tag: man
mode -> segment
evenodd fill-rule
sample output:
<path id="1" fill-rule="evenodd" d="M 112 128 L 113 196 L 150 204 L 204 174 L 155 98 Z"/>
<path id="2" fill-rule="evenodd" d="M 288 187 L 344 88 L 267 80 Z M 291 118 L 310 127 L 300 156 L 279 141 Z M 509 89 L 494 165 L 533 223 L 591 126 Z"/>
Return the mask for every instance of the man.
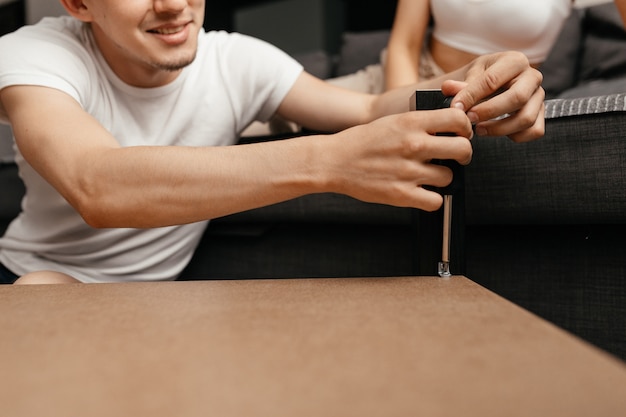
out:
<path id="1" fill-rule="evenodd" d="M 514 52 L 482 57 L 455 73 L 419 86 L 438 88 L 455 97 L 451 109 L 422 112 L 405 112 L 415 87 L 396 90 L 380 96 L 365 95 L 336 88 L 309 75 L 291 58 L 265 43 L 241 35 L 202 31 L 205 0 L 60 0 L 71 17 L 49 19 L 0 39 L 0 119 L 11 123 L 19 151 L 17 159 L 27 190 L 22 212 L 0 241 L 0 262 L 5 273 L 23 277 L 19 282 L 100 282 L 175 279 L 191 257 L 209 219 L 322 191 L 342 193 L 365 201 L 435 210 L 442 204 L 442 197 L 421 185 L 445 186 L 452 180 L 449 169 L 430 163 L 431 159 L 454 159 L 466 165 L 471 159 L 472 122 L 478 135 L 507 135 L 516 142 L 539 138 L 544 132 L 542 76 L 530 67 L 524 56 Z M 336 133 L 260 144 L 230 146 L 253 120 L 266 120 L 275 113 L 311 129 Z M 455 137 L 434 136 L 438 132 L 453 132 Z"/>

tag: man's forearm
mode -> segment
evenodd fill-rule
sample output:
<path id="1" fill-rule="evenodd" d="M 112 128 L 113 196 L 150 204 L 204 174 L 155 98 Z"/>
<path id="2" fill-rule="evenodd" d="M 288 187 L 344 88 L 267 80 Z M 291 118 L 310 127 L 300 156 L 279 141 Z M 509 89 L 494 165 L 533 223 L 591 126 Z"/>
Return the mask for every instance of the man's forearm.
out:
<path id="1" fill-rule="evenodd" d="M 196 148 L 184 147 L 134 147 L 114 149 L 101 156 L 83 175 L 88 184 L 84 188 L 89 193 L 75 194 L 72 203 L 91 226 L 98 227 L 157 227 L 201 221 L 283 201 L 305 194 L 317 191 L 318 174 L 312 168 L 310 162 L 312 147 L 302 139 L 272 143 L 232 146 Z"/>

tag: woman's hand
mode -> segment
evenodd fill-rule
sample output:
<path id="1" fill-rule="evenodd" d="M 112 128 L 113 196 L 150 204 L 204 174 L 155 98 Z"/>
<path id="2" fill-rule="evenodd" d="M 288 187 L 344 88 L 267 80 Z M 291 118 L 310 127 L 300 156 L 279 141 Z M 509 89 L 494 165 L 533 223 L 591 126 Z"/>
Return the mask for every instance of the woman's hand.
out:
<path id="1" fill-rule="evenodd" d="M 541 86 L 542 76 L 539 71 L 531 67 L 525 55 L 519 52 L 503 52 L 479 57 L 465 68 L 465 82 L 447 80 L 442 83 L 442 90 L 445 95 L 454 96 L 452 106 L 466 112 L 470 120 L 475 126 L 476 134 L 480 136 L 507 136 L 516 142 L 526 142 L 542 137 L 545 131 L 544 108 L 545 92 Z"/>

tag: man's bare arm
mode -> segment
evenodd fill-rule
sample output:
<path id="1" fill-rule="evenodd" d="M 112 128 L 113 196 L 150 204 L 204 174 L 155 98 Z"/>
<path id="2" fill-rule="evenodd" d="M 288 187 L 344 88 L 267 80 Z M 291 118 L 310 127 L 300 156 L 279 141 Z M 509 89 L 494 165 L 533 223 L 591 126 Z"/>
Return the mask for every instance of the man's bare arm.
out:
<path id="1" fill-rule="evenodd" d="M 442 88 L 446 94 L 455 96 L 452 105 L 463 109 L 477 126 L 477 131 L 484 135 L 499 136 L 508 136 L 517 143 L 537 139 L 544 134 L 544 111 L 543 102 L 545 95 L 541 85 L 542 80 L 541 73 L 530 66 L 526 57 L 520 52 L 506 52 L 482 57 L 456 71 L 441 77 L 388 91 L 380 95 L 366 95 L 327 84 L 305 73 L 284 100 L 278 112 L 288 119 L 313 129 L 335 131 L 354 125 L 367 123 L 384 116 L 408 111 L 410 98 L 416 89 L 433 88 Z M 505 114 L 511 116 L 497 121 L 491 120 Z"/>
<path id="2" fill-rule="evenodd" d="M 451 182 L 451 173 L 446 168 L 430 164 L 432 158 L 456 159 L 465 164 L 471 159 L 471 147 L 467 138 L 471 136 L 471 127 L 464 112 L 449 109 L 438 113 L 415 112 L 384 118 L 373 123 L 348 129 L 333 135 L 301 138 L 270 143 L 220 147 L 120 147 L 116 140 L 71 97 L 57 90 L 41 87 L 17 86 L 0 90 L 0 99 L 10 118 L 19 148 L 27 161 L 94 227 L 157 227 L 209 219 L 266 205 L 317 192 L 339 192 L 366 201 L 434 210 L 441 205 L 441 196 L 420 187 L 425 184 L 443 186 Z M 443 141 L 432 134 L 442 127 L 459 135 Z M 336 129 L 357 121 L 338 116 L 334 121 Z"/>
<path id="3" fill-rule="evenodd" d="M 8 111 L 19 148 L 26 160 L 73 205 L 89 224 L 98 227 L 144 227 L 186 223 L 215 217 L 292 198 L 306 192 L 315 192 L 317 179 L 308 160 L 313 157 L 313 146 L 297 141 L 281 144 L 279 151 L 275 145 L 201 148 L 179 147 L 120 147 L 115 138 L 79 106 L 77 102 L 66 94 L 53 89 L 41 87 L 19 86 L 4 89 L 0 93 L 3 105 Z"/>

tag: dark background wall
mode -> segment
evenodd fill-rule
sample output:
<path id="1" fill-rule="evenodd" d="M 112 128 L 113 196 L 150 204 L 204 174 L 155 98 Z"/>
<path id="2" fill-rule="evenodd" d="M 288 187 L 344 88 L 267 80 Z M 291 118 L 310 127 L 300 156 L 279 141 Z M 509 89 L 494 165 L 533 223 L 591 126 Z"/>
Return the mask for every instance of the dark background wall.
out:
<path id="1" fill-rule="evenodd" d="M 344 26 L 346 30 L 355 31 L 375 30 L 389 28 L 391 25 L 395 11 L 396 1 L 392 0 L 331 0 L 335 3 L 340 4 L 344 11 Z M 226 2 L 219 0 L 207 0 L 206 9 L 205 27 L 208 29 L 221 29 L 230 31 L 234 30 L 234 13 L 238 9 L 266 4 L 276 2 L 276 0 L 233 0 Z"/>
<path id="2" fill-rule="evenodd" d="M 390 28 L 394 17 L 396 2 L 391 0 L 265 0 L 238 0 L 226 4 L 215 1 L 208 1 L 205 22 L 205 29 L 220 29 L 248 34 L 267 41 L 279 47 L 291 55 L 323 50 L 332 55 L 337 53 L 341 47 L 342 33 L 346 31 L 357 32 Z"/>
<path id="3" fill-rule="evenodd" d="M 332 10 L 341 10 L 341 29 L 349 31 L 363 31 L 389 28 L 392 22 L 396 4 L 395 0 L 328 0 L 328 4 L 332 5 Z M 292 0 L 206 0 L 206 6 L 205 29 L 221 29 L 229 31 L 235 30 L 235 17 L 237 10 L 275 3 L 288 2 Z M 26 21 L 25 4 L 24 0 L 17 0 L 0 5 L 0 35 L 13 31 L 23 25 Z M 266 24 L 283 24 L 291 16 L 283 16 L 279 14 Z"/>
<path id="4" fill-rule="evenodd" d="M 4 4 L 0 6 L 0 36 L 15 30 L 24 24 L 25 20 L 25 11 L 24 2 L 21 0 Z"/>

